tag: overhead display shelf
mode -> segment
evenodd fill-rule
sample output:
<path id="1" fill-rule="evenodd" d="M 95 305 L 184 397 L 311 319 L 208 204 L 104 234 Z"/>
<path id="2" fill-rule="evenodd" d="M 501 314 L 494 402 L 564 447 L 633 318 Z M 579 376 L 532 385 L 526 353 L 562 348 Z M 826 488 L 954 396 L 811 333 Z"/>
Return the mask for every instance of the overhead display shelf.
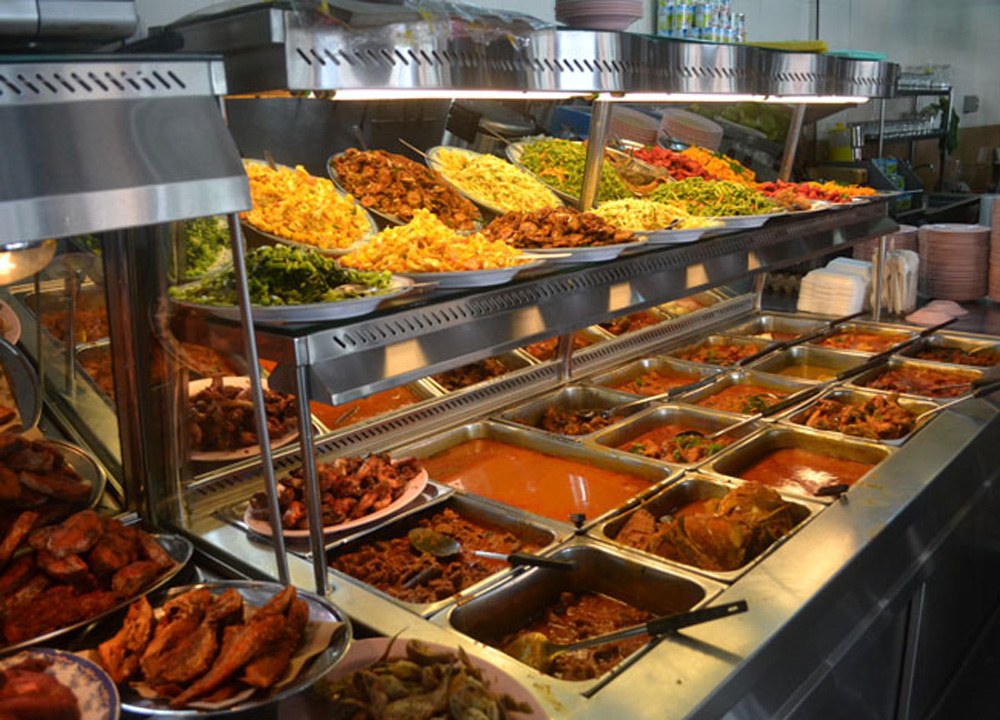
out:
<path id="1" fill-rule="evenodd" d="M 837 96 L 859 98 L 892 97 L 899 68 L 894 63 L 850 60 L 808 53 L 790 53 L 744 45 L 696 43 L 624 33 L 518 26 L 484 31 L 472 24 L 451 24 L 447 18 L 420 19 L 415 12 L 395 5 L 342 2 L 330 9 L 337 19 L 267 5 L 179 23 L 167 31 L 170 44 L 186 52 L 225 52 L 229 92 L 236 94 L 279 90 L 304 91 L 411 90 L 584 93 L 672 93 L 779 97 Z"/>
<path id="2" fill-rule="evenodd" d="M 219 58 L 108 57 L 102 56 L 48 58 L 10 57 L 0 59 L 0 238 L 5 242 L 31 241 L 142 226 L 222 212 L 234 212 L 251 207 L 248 184 L 234 143 L 226 128 L 216 96 L 226 93 L 224 68 Z"/>
<path id="3" fill-rule="evenodd" d="M 886 203 L 877 202 L 856 207 L 776 221 L 759 230 L 711 238 L 693 244 L 647 252 L 603 265 L 570 270 L 518 282 L 496 290 L 440 296 L 352 322 L 288 327 L 284 329 L 257 327 L 257 335 L 262 354 L 279 362 L 269 380 L 273 388 L 295 393 L 295 368 L 308 366 L 312 399 L 338 404 L 424 376 L 598 322 L 762 272 L 776 270 L 895 229 L 895 223 L 886 217 Z M 221 321 L 206 322 L 203 313 L 186 314 L 176 318 L 174 331 L 186 340 L 212 343 L 238 352 L 241 342 L 238 325 Z"/>

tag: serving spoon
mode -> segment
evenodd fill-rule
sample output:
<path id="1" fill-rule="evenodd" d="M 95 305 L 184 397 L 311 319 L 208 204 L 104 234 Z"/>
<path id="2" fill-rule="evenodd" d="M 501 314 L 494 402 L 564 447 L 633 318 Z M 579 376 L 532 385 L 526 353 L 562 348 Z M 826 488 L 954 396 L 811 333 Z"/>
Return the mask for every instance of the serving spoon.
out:
<path id="1" fill-rule="evenodd" d="M 451 557 L 463 552 L 462 544 L 457 540 L 447 535 L 425 528 L 420 527 L 409 530 L 408 538 L 412 546 L 416 549 L 436 557 L 443 558 Z M 575 570 L 577 566 L 575 561 L 544 557 L 528 553 L 516 552 L 506 554 L 479 550 L 468 550 L 471 554 L 485 558 L 506 561 L 512 566 L 529 566 L 564 571 Z"/>
<path id="2" fill-rule="evenodd" d="M 544 672 L 550 667 L 555 657 L 563 653 L 602 645 L 642 635 L 658 636 L 687 627 L 746 612 L 749 607 L 744 599 L 713 607 L 656 618 L 642 624 L 629 627 L 609 633 L 562 645 L 551 642 L 544 633 L 536 632 L 528 632 L 517 636 L 503 648 L 504 652 L 532 668 Z"/>

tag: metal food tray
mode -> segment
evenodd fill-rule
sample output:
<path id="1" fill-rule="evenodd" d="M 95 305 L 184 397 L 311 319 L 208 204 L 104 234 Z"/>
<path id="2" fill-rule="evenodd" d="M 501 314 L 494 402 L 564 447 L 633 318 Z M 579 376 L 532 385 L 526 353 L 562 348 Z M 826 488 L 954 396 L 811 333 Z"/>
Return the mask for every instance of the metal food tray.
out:
<path id="1" fill-rule="evenodd" d="M 488 646 L 508 663 L 512 663 L 524 672 L 533 672 L 495 647 L 506 635 L 516 632 L 543 610 L 556 603 L 562 592 L 596 592 L 652 613 L 656 616 L 672 614 L 703 606 L 722 590 L 722 586 L 703 576 L 646 562 L 646 558 L 622 548 L 575 537 L 551 557 L 576 561 L 577 569 L 568 572 L 535 568 L 514 576 L 435 617 L 432 621 Z M 646 644 L 606 673 L 591 680 L 572 681 L 542 675 L 545 683 L 572 693 L 591 695 L 630 667 L 655 645 L 655 641 Z"/>
<path id="2" fill-rule="evenodd" d="M 556 436 L 498 422 L 483 421 L 466 424 L 430 438 L 393 449 L 391 453 L 394 457 L 416 457 L 420 459 L 431 457 L 463 443 L 479 439 L 489 439 L 572 461 L 638 477 L 649 482 L 649 486 L 618 507 L 610 509 L 592 518 L 587 518 L 580 527 L 584 529 L 639 501 L 676 477 L 679 469 L 624 454 L 610 453 Z M 562 521 L 518 509 L 530 520 L 543 524 L 557 523 L 559 527 L 571 528 L 570 519 Z M 508 511 L 512 506 L 495 499 L 480 496 L 462 489 L 456 489 L 457 493 L 472 495 Z"/>
<path id="3" fill-rule="evenodd" d="M 663 426 L 678 424 L 708 435 L 739 422 L 732 414 L 703 408 L 679 406 L 668 406 L 656 408 L 652 408 L 625 421 L 604 429 L 587 437 L 587 442 L 602 448 L 637 456 L 652 462 L 687 468 L 699 466 L 710 460 L 710 457 L 695 463 L 684 463 L 660 460 L 621 449 L 621 445 L 650 431 Z M 760 424 L 749 424 L 735 430 L 733 436 L 735 440 L 734 444 L 758 431 Z"/>
<path id="4" fill-rule="evenodd" d="M 550 435 L 580 441 L 585 438 L 593 436 L 594 432 L 578 435 L 550 432 L 539 427 L 543 414 L 550 408 L 565 412 L 584 410 L 609 410 L 626 403 L 634 401 L 633 395 L 603 388 L 583 385 L 571 385 L 538 397 L 501 413 L 498 419 Z M 624 410 L 623 417 L 636 412 L 642 408 L 633 408 Z"/>
<path id="5" fill-rule="evenodd" d="M 881 323 L 857 322 L 848 322 L 837 326 L 827 337 L 814 339 L 811 343 L 817 345 L 828 337 L 855 332 L 868 333 L 886 337 L 899 336 L 899 340 L 884 349 L 887 350 L 915 337 L 917 333 L 912 326 L 898 325 L 892 325 Z M 846 347 L 819 346 L 835 350 L 858 353 L 865 355 L 873 355 L 877 352 L 859 350 Z"/>
<path id="6" fill-rule="evenodd" d="M 57 280 L 52 283 L 46 283 L 45 288 L 40 293 L 41 313 L 53 311 L 69 312 L 69 302 L 63 282 Z M 107 312 L 103 288 L 87 281 L 77 287 L 77 310 L 94 310 L 101 306 Z M 13 295 L 33 318 L 35 317 L 35 295 L 34 290 Z M 55 337 L 38 316 L 36 320 L 52 343 L 61 346 L 66 342 Z M 87 347 L 94 343 L 110 340 L 107 336 L 103 338 L 90 338 L 84 343 L 76 343 L 77 347 Z"/>
<path id="7" fill-rule="evenodd" d="M 644 310 L 640 310 L 615 318 L 615 320 L 625 318 L 644 313 L 647 313 L 660 319 L 658 322 L 653 323 L 617 334 L 600 324 L 595 326 L 606 333 L 612 338 L 622 338 L 657 326 L 675 318 L 657 307 L 652 307 Z M 608 321 L 608 324 L 613 321 Z"/>
<path id="8" fill-rule="evenodd" d="M 748 440 L 723 451 L 702 468 L 710 473 L 740 480 L 739 473 L 772 451 L 788 448 L 799 448 L 817 453 L 874 465 L 871 469 L 856 482 L 862 482 L 872 470 L 896 450 L 879 443 L 798 427 L 794 428 L 777 426 L 771 428 Z M 790 489 L 786 487 L 772 487 L 785 495 L 799 497 L 814 501 L 831 502 L 830 497 L 817 497 L 803 490 Z"/>
<path id="9" fill-rule="evenodd" d="M 956 383 L 974 380 L 982 376 L 984 371 L 966 366 L 958 366 L 942 363 L 894 356 L 890 358 L 886 364 L 872 369 L 853 378 L 845 386 L 849 388 L 863 390 L 874 390 L 882 392 L 893 392 L 876 388 L 868 388 L 865 384 L 873 380 L 886 371 L 899 368 L 911 368 L 930 369 L 954 375 Z M 942 396 L 922 395 L 914 393 L 900 393 L 902 396 L 942 403 L 953 399 L 958 396 Z"/>
<path id="10" fill-rule="evenodd" d="M 438 384 L 425 379 L 420 379 L 402 386 L 418 398 L 417 402 L 387 411 L 381 414 L 362 420 L 334 427 L 330 427 L 313 413 L 313 423 L 320 435 L 339 433 L 348 429 L 357 429 L 366 425 L 380 423 L 393 416 L 410 412 L 416 408 L 425 401 L 439 397 L 444 393 Z M 340 405 L 350 404 L 345 402 Z M 335 408 L 340 406 L 330 406 Z"/>
<path id="11" fill-rule="evenodd" d="M 839 388 L 823 394 L 806 405 L 793 409 L 779 417 L 779 422 L 800 427 L 805 427 L 804 423 L 813 407 L 819 399 L 828 399 L 851 405 L 861 405 L 870 398 L 887 395 L 886 391 Z M 863 439 L 894 447 L 899 447 L 906 443 L 922 426 L 923 422 L 901 438 L 879 440 L 851 435 L 837 431 L 809 428 L 814 431 L 831 433 L 847 439 Z M 919 415 L 937 407 L 936 403 L 901 395 L 898 400 L 900 406 L 914 414 Z"/>
<path id="12" fill-rule="evenodd" d="M 673 349 L 666 353 L 667 356 L 690 362 L 721 368 L 729 368 L 736 367 L 735 362 L 726 365 L 690 360 L 682 357 L 678 354 L 687 350 L 694 350 L 706 346 L 733 345 L 753 345 L 760 351 L 772 344 L 766 341 L 734 336 L 718 334 L 713 334 L 704 339 L 697 342 Z"/>
<path id="13" fill-rule="evenodd" d="M 922 361 L 939 363 L 943 365 L 965 368 L 979 368 L 984 369 L 988 366 L 967 365 L 917 357 L 917 352 L 930 347 L 941 347 L 968 352 L 985 348 L 991 348 L 1000 353 L 1000 339 L 993 337 L 967 334 L 947 333 L 935 333 L 930 336 L 922 339 L 913 345 L 900 351 L 900 356 L 907 357 Z"/>
<path id="14" fill-rule="evenodd" d="M 721 372 L 713 366 L 665 357 L 644 358 L 596 375 L 583 382 L 607 388 L 616 392 L 629 394 L 633 398 L 643 397 L 610 386 L 630 381 L 642 375 L 669 369 L 683 375 L 688 375 L 692 378 L 691 385 Z M 678 386 L 677 391 L 681 391 L 683 386 Z"/>
<path id="15" fill-rule="evenodd" d="M 770 356 L 764 357 L 748 366 L 758 372 L 771 374 L 794 379 L 811 384 L 831 380 L 840 373 L 855 368 L 867 361 L 865 354 L 842 351 L 811 345 L 799 345 Z M 819 367 L 829 371 L 829 376 L 824 378 L 809 378 L 783 373 L 786 368 L 809 366 Z"/>
<path id="16" fill-rule="evenodd" d="M 783 499 L 791 504 L 795 524 L 791 531 L 777 540 L 760 553 L 735 570 L 727 571 L 708 570 L 663 557 L 650 552 L 619 543 L 616 538 L 632 514 L 640 508 L 644 508 L 657 518 L 670 514 L 693 502 L 722 497 L 735 488 L 747 484 L 738 480 L 715 478 L 704 474 L 688 473 L 678 482 L 649 498 L 640 505 L 591 529 L 588 535 L 602 541 L 612 543 L 619 547 L 625 547 L 654 561 L 702 574 L 723 583 L 733 583 L 796 533 L 826 506 L 778 493 Z"/>
<path id="17" fill-rule="evenodd" d="M 762 333 L 773 332 L 780 332 L 793 334 L 798 337 L 814 333 L 829 325 L 826 322 L 812 318 L 808 318 L 791 315 L 772 314 L 761 314 L 749 321 L 743 322 L 733 327 L 727 328 L 722 332 L 730 335 L 752 337 Z"/>
<path id="18" fill-rule="evenodd" d="M 432 376 L 422 378 L 429 388 L 439 395 L 444 395 L 464 392 L 472 388 L 480 388 L 506 377 L 512 372 L 538 364 L 528 355 L 519 351 L 513 351 L 492 357 L 507 369 L 507 373 L 476 383 L 452 390 L 446 388 Z M 465 364 L 470 365 L 480 361 Z"/>
<path id="19" fill-rule="evenodd" d="M 684 394 L 678 397 L 675 402 L 682 404 L 703 407 L 699 403 L 707 398 L 720 392 L 734 385 L 749 385 L 763 388 L 767 391 L 774 391 L 789 394 L 808 388 L 812 384 L 801 380 L 762 373 L 752 370 L 734 370 L 719 376 L 714 382 L 705 387 Z M 731 412 L 732 415 L 748 417 L 739 413 Z M 709 408 L 705 409 L 721 412 L 730 412 Z"/>
<path id="20" fill-rule="evenodd" d="M 657 307 L 656 309 L 672 318 L 682 317 L 708 308 L 714 305 L 729 299 L 722 295 L 711 290 L 708 290 L 665 303 Z M 671 308 L 672 305 L 682 300 L 688 299 L 692 299 L 701 304 L 702 308 L 685 312 L 674 312 Z"/>
<path id="21" fill-rule="evenodd" d="M 536 554 L 544 554 L 569 535 L 569 531 L 549 521 L 543 522 L 516 509 L 501 507 L 474 497 L 451 493 L 382 524 L 329 545 L 326 554 L 329 573 L 337 579 L 350 581 L 418 615 L 429 616 L 458 601 L 494 584 L 507 575 L 520 570 L 498 565 L 497 571 L 448 598 L 432 603 L 410 603 L 367 584 L 364 580 L 329 567 L 329 560 L 376 542 L 403 537 L 424 518 L 449 508 L 462 517 L 472 522 L 512 534 L 519 539 L 537 546 Z"/>
<path id="22" fill-rule="evenodd" d="M 574 335 L 586 337 L 590 343 L 587 347 L 591 347 L 615 338 L 616 337 L 598 326 L 589 326 L 576 331 Z M 523 346 L 514 351 L 526 357 L 532 364 L 539 364 L 551 362 L 558 362 L 558 356 L 543 360 L 536 357 L 527 350 L 527 346 Z M 578 351 L 574 349 L 572 355 Z"/>

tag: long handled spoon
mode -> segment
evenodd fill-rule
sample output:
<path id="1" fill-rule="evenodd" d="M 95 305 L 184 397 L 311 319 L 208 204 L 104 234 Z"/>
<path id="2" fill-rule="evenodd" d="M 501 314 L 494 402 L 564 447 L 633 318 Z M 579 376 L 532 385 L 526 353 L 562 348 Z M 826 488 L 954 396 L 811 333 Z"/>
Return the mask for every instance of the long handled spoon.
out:
<path id="1" fill-rule="evenodd" d="M 455 539 L 447 535 L 425 528 L 417 528 L 409 530 L 408 539 L 413 547 L 436 557 L 445 558 L 457 555 L 463 551 L 462 545 Z M 574 561 L 551 558 L 520 552 L 515 552 L 507 554 L 476 550 L 470 550 L 473 555 L 490 559 L 503 560 L 514 566 L 530 566 L 558 570 L 573 570 L 577 568 Z"/>
<path id="2" fill-rule="evenodd" d="M 544 673 L 551 665 L 555 657 L 562 653 L 598 646 L 642 635 L 656 636 L 694 625 L 746 612 L 748 608 L 746 601 L 740 600 L 722 605 L 653 619 L 643 624 L 629 627 L 610 633 L 563 645 L 553 643 L 541 632 L 528 632 L 517 636 L 503 648 L 505 652 L 520 661 Z"/>

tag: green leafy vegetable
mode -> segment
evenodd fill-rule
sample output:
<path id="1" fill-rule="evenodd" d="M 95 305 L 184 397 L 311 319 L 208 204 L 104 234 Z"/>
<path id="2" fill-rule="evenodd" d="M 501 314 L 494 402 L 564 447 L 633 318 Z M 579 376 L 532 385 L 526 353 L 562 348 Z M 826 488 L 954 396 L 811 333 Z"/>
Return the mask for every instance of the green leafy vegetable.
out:
<path id="1" fill-rule="evenodd" d="M 223 218 L 214 216 L 207 216 L 192 220 L 185 223 L 185 240 L 184 244 L 185 276 L 190 277 L 197 277 L 208 271 L 218 258 L 221 251 L 229 242 L 229 235 L 227 226 Z"/>
<path id="2" fill-rule="evenodd" d="M 276 306 L 321 303 L 356 298 L 384 292 L 390 288 L 391 274 L 387 272 L 368 272 L 342 268 L 333 258 L 311 250 L 280 245 L 257 247 L 248 251 L 246 259 L 249 291 L 252 305 L 261 306 Z M 224 272 L 183 287 L 171 288 L 171 295 L 176 299 L 188 302 L 211 305 L 236 305 L 235 274 L 231 268 Z"/>

